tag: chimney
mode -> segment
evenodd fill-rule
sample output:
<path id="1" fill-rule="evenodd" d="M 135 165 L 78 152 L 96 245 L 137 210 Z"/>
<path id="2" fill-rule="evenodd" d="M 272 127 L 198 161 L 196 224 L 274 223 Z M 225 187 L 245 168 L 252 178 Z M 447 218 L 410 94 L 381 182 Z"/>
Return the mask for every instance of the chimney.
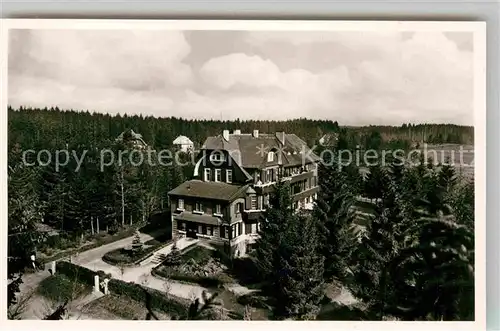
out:
<path id="1" fill-rule="evenodd" d="M 229 141 L 229 130 L 223 130 L 223 136 L 224 140 Z"/>
<path id="2" fill-rule="evenodd" d="M 239 129 L 237 129 L 233 131 L 233 134 L 236 135 L 240 135 L 241 134 L 241 130 Z"/>
<path id="3" fill-rule="evenodd" d="M 285 132 L 283 131 L 279 131 L 281 132 L 276 132 L 276 136 L 279 141 L 282 145 L 285 145 Z"/>
<path id="4" fill-rule="evenodd" d="M 252 133 L 253 137 L 258 138 L 259 136 L 259 130 L 253 130 L 253 135 Z"/>

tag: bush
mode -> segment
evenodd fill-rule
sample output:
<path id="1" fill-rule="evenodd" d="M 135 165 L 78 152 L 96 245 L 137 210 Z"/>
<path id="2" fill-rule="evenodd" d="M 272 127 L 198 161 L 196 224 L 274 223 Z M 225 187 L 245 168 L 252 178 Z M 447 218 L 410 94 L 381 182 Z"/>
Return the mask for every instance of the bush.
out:
<path id="1" fill-rule="evenodd" d="M 111 292 L 118 295 L 123 295 L 139 302 L 143 302 L 152 309 L 161 310 L 167 313 L 173 317 L 181 318 L 186 316 L 190 301 L 186 299 L 181 298 L 152 289 L 146 288 L 134 283 L 128 283 L 115 279 L 111 279 L 108 284 L 108 287 Z"/>

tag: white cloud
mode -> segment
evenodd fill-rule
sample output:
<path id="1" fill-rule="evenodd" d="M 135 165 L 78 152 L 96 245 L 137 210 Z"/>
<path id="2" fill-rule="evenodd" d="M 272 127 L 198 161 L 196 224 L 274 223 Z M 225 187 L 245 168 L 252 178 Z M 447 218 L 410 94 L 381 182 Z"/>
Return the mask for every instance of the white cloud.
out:
<path id="1" fill-rule="evenodd" d="M 471 125 L 473 117 L 473 84 L 472 52 L 458 49 L 455 43 L 439 32 L 408 33 L 403 37 L 400 33 L 350 32 L 252 32 L 247 34 L 244 41 L 255 50 L 251 56 L 243 50 L 209 59 L 196 72 L 192 72 L 187 57 L 195 47 L 187 42 L 182 32 L 170 31 L 38 31 L 30 31 L 30 39 L 18 39 L 9 60 L 9 103 L 13 105 L 54 106 L 129 114 L 141 112 L 145 115 L 199 118 L 220 118 L 221 111 L 224 118 L 256 118 L 277 119 L 297 117 L 323 118 L 337 120 L 342 124 L 399 124 L 403 122 L 449 122 Z M 287 45 L 287 52 L 273 52 L 277 45 Z M 308 64 L 316 60 L 319 53 L 321 57 L 312 70 Z M 294 57 L 294 48 L 301 56 Z M 232 32 L 202 32 L 228 34 Z"/>

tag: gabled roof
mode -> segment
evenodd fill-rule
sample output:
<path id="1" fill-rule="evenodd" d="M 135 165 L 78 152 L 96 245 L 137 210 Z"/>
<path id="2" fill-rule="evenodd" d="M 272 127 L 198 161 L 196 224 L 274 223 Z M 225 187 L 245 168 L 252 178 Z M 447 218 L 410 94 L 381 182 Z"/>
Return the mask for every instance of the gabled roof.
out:
<path id="1" fill-rule="evenodd" d="M 129 132 L 130 134 L 130 140 L 139 142 L 145 146 L 147 146 L 146 142 L 143 139 L 141 134 L 134 132 L 131 128 L 130 130 L 126 130 L 121 133 L 116 139 L 116 141 L 120 141 L 120 142 L 124 140 L 125 133 Z"/>
<path id="2" fill-rule="evenodd" d="M 231 201 L 241 193 L 243 193 L 249 185 L 238 185 L 220 182 L 207 182 L 199 180 L 190 180 L 181 184 L 169 192 L 169 195 L 190 197 L 194 197 L 227 201 Z"/>
<path id="3" fill-rule="evenodd" d="M 173 144 L 178 145 L 191 145 L 194 143 L 188 137 L 181 135 L 182 136 L 178 136 L 173 142 Z"/>
<path id="4" fill-rule="evenodd" d="M 320 139 L 322 145 L 336 145 L 337 142 L 339 138 L 339 134 L 334 132 L 335 133 L 328 133 L 323 135 Z"/>
<path id="5" fill-rule="evenodd" d="M 229 140 L 225 140 L 222 135 L 208 137 L 203 144 L 202 149 L 213 150 L 224 150 L 228 151 L 239 165 L 245 168 L 261 168 L 267 165 L 267 153 L 273 150 L 277 152 L 278 156 L 276 159 L 281 160 L 281 164 L 285 166 L 290 165 L 299 165 L 305 162 L 314 162 L 319 160 L 318 156 L 310 152 L 311 150 L 304 141 L 294 134 L 285 134 L 285 143 L 283 146 L 275 134 L 261 134 L 255 137 L 251 134 L 229 134 Z"/>

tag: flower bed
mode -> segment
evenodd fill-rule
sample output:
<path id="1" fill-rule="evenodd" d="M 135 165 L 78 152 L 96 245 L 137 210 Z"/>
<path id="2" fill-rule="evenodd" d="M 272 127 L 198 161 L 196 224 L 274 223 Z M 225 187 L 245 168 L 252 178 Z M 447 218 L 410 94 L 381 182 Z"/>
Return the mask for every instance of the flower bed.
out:
<path id="1" fill-rule="evenodd" d="M 121 266 L 131 266 L 136 265 L 148 258 L 152 256 L 156 251 L 172 243 L 171 239 L 162 243 L 163 236 L 158 238 L 145 242 L 142 250 L 135 252 L 131 249 L 122 247 L 111 251 L 105 254 L 102 258 L 103 261 L 112 265 Z"/>
<path id="2" fill-rule="evenodd" d="M 227 267 L 217 259 L 217 252 L 205 248 L 200 246 L 195 246 L 194 248 L 190 247 L 181 255 L 181 260 L 179 265 L 168 265 L 166 260 L 164 264 L 152 269 L 152 275 L 162 278 L 174 280 L 189 283 L 195 283 L 205 287 L 218 287 L 233 280 L 226 273 Z"/>

